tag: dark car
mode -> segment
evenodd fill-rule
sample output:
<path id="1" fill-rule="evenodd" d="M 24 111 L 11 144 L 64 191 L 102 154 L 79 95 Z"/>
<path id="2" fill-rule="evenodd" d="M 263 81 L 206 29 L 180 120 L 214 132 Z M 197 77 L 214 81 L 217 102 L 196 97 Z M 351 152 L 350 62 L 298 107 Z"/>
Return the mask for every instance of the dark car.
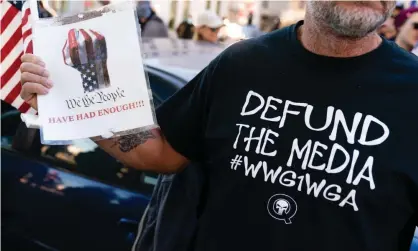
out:
<path id="1" fill-rule="evenodd" d="M 58 250 L 62 251 L 105 250 L 131 250 L 138 227 L 138 224 L 149 201 L 156 181 L 157 174 L 139 171 L 124 165 L 103 151 L 92 141 L 88 139 L 73 141 L 72 145 L 44 145 L 40 143 L 39 130 L 26 128 L 21 122 L 19 112 L 2 102 L 1 168 L 2 176 L 2 250 Z M 143 40 L 144 51 L 147 55 L 145 68 L 153 94 L 153 102 L 156 107 L 182 87 L 213 59 L 221 50 L 208 49 L 191 41 L 187 42 L 189 47 L 179 47 L 176 41 L 169 39 Z"/>
<path id="2" fill-rule="evenodd" d="M 130 250 L 138 224 L 147 205 L 156 180 L 156 174 L 138 171 L 122 164 L 103 151 L 92 141 L 88 139 L 74 141 L 72 145 L 59 146 L 44 145 L 40 144 L 39 131 L 35 129 L 28 129 L 20 123 L 20 113 L 10 108 L 10 110 L 2 112 L 1 158 L 2 184 L 2 250 Z M 146 67 L 153 93 L 154 104 L 157 106 L 185 84 L 187 80 L 164 71 L 151 67 Z M 19 135 L 14 135 L 19 126 Z"/>

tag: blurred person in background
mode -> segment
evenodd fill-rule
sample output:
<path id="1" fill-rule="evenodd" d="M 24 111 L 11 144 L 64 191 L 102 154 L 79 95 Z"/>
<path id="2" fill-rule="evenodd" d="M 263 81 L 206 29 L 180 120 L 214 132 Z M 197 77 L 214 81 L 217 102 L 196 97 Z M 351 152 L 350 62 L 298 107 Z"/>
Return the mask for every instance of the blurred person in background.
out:
<path id="1" fill-rule="evenodd" d="M 217 43 L 218 41 L 218 35 L 220 30 L 224 25 L 223 21 L 216 13 L 212 11 L 207 10 L 199 14 L 196 22 L 196 26 L 194 35 L 194 39 L 197 41 L 204 41 L 212 43 Z"/>
<path id="2" fill-rule="evenodd" d="M 185 20 L 177 27 L 176 31 L 179 38 L 184 39 L 192 39 L 194 34 L 195 26 L 194 28 L 192 17 L 189 15 L 187 19 Z"/>
<path id="3" fill-rule="evenodd" d="M 392 14 L 392 18 L 396 18 L 397 14 L 398 16 L 400 12 L 404 10 L 404 4 L 400 2 L 398 2 L 398 4 L 397 2 L 394 10 Z"/>
<path id="4" fill-rule="evenodd" d="M 150 1 L 137 1 L 136 8 L 139 22 L 141 26 L 141 33 L 143 37 L 160 38 L 169 37 L 168 30 L 162 19 L 158 17 L 151 7 Z"/>
<path id="5" fill-rule="evenodd" d="M 412 53 L 418 56 L 418 42 L 415 47 L 412 51 Z"/>
<path id="6" fill-rule="evenodd" d="M 418 7 L 415 7 L 403 10 L 395 19 L 395 25 L 398 31 L 398 34 L 395 41 L 399 46 L 410 52 L 414 49 L 418 42 Z"/>
<path id="7" fill-rule="evenodd" d="M 248 19 L 247 26 L 246 24 L 243 28 L 243 32 L 244 36 L 246 39 L 250 38 L 254 38 L 259 36 L 263 34 L 259 28 L 254 25 L 253 24 L 253 13 L 250 13 L 248 17 Z"/>
<path id="8" fill-rule="evenodd" d="M 228 40 L 229 38 L 228 31 L 228 27 L 227 25 L 229 22 L 228 18 L 224 16 L 223 18 L 222 16 L 222 21 L 224 25 L 225 26 L 222 26 L 218 34 L 219 41 L 223 42 L 224 41 Z"/>
<path id="9" fill-rule="evenodd" d="M 393 41 L 396 39 L 397 31 L 395 27 L 394 20 L 394 19 L 395 18 L 391 17 L 387 19 L 378 30 L 379 35 L 383 36 L 384 37 L 389 40 Z"/>
<path id="10" fill-rule="evenodd" d="M 55 16 L 56 16 L 56 14 L 52 8 L 46 8 L 43 1 L 38 1 L 38 8 L 39 18 L 49 18 Z"/>
<path id="11" fill-rule="evenodd" d="M 277 30 L 281 28 L 281 20 L 282 19 L 278 18 L 273 25 L 270 30 L 270 32 Z"/>

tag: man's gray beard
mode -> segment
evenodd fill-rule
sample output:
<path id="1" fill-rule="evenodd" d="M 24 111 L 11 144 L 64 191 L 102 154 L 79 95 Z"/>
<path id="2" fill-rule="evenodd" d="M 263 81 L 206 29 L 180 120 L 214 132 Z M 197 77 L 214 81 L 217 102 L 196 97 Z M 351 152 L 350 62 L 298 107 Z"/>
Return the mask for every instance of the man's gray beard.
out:
<path id="1" fill-rule="evenodd" d="M 328 26 L 336 35 L 353 38 L 361 38 L 376 30 L 377 28 L 381 26 L 390 15 L 392 11 L 387 11 L 383 14 L 373 10 L 358 12 L 349 11 L 343 7 L 338 5 L 331 1 L 321 2 L 323 1 L 308 1 L 307 7 L 314 19 Z"/>

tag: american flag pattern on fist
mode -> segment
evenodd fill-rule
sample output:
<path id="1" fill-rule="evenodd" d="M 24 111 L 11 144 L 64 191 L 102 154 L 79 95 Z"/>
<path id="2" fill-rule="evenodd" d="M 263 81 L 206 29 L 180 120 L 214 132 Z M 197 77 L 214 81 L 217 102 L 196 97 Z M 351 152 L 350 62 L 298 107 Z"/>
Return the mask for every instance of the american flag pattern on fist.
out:
<path id="1" fill-rule="evenodd" d="M 96 64 L 92 63 L 86 63 L 88 64 L 84 64 L 77 66 L 77 69 L 80 73 L 82 78 L 82 82 L 84 90 L 84 92 L 90 92 L 99 89 L 98 79 L 96 73 Z"/>
<path id="2" fill-rule="evenodd" d="M 107 50 L 105 37 L 98 32 L 88 29 L 71 29 L 68 33 L 67 39 L 62 50 L 63 59 L 65 64 L 74 68 L 80 73 L 84 93 L 91 92 L 111 86 L 107 66 Z"/>

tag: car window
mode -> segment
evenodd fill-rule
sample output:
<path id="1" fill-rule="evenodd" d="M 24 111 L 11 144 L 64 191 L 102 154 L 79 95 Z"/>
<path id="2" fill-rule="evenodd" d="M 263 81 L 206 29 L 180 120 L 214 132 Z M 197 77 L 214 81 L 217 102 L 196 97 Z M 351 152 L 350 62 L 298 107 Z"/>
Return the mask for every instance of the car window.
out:
<path id="1" fill-rule="evenodd" d="M 155 181 L 156 175 L 151 173 L 146 173 L 124 165 L 101 149 L 96 143 L 89 139 L 79 139 L 81 140 L 76 140 L 70 145 L 61 146 L 53 145 L 40 145 L 41 148 L 39 154 L 41 158 L 51 161 L 72 172 L 112 185 L 114 185 L 147 194 L 151 194 Z"/>
<path id="2" fill-rule="evenodd" d="M 138 191 L 144 194 L 151 194 L 156 180 L 156 174 L 147 173 L 125 166 L 99 148 L 94 142 L 89 139 L 76 140 L 70 145 L 58 146 L 60 145 L 43 145 L 40 141 L 39 130 L 36 130 L 34 139 L 29 149 L 21 150 L 17 150 L 23 155 L 37 161 L 41 161 L 51 166 L 58 168 L 62 168 L 74 173 L 112 185 L 114 185 L 132 190 Z M 20 114 L 16 109 L 12 108 L 5 111 L 1 114 L 2 131 L 1 138 L 1 148 L 11 150 L 13 141 L 17 136 L 17 128 L 28 131 L 28 129 L 21 124 Z"/>
<path id="3" fill-rule="evenodd" d="M 21 123 L 20 114 L 17 110 L 3 101 L 1 101 L 1 144 L 4 145 L 11 145 L 13 137 L 16 133 L 16 131 L 20 123 Z"/>
<path id="4" fill-rule="evenodd" d="M 148 73 L 148 77 L 150 82 L 150 86 L 153 92 L 154 106 L 157 107 L 177 91 L 177 87 L 170 83 L 162 77 L 151 73 Z"/>
<path id="5" fill-rule="evenodd" d="M 40 143 L 39 130 L 36 136 L 29 151 L 24 153 L 49 164 L 89 178 L 109 184 L 118 186 L 150 195 L 156 182 L 157 174 L 150 172 L 143 172 L 124 165 L 99 148 L 94 142 L 89 139 L 76 140 L 70 145 L 59 146 L 55 145 L 44 145 Z M 153 95 L 154 106 L 157 107 L 166 99 L 174 93 L 176 89 L 169 82 L 158 76 L 152 74 L 148 74 Z M 15 115 L 8 118 L 7 117 L 1 122 L 9 123 L 8 128 L 13 128 L 7 133 L 3 133 L 3 126 L 2 129 L 2 143 L 2 147 L 6 147 L 11 146 L 11 142 L 16 129 L 20 123 L 20 115 L 14 110 Z"/>
<path id="6" fill-rule="evenodd" d="M 156 108 L 160 106 L 163 102 L 163 100 L 157 95 L 153 93 L 153 99 L 154 107 Z"/>

